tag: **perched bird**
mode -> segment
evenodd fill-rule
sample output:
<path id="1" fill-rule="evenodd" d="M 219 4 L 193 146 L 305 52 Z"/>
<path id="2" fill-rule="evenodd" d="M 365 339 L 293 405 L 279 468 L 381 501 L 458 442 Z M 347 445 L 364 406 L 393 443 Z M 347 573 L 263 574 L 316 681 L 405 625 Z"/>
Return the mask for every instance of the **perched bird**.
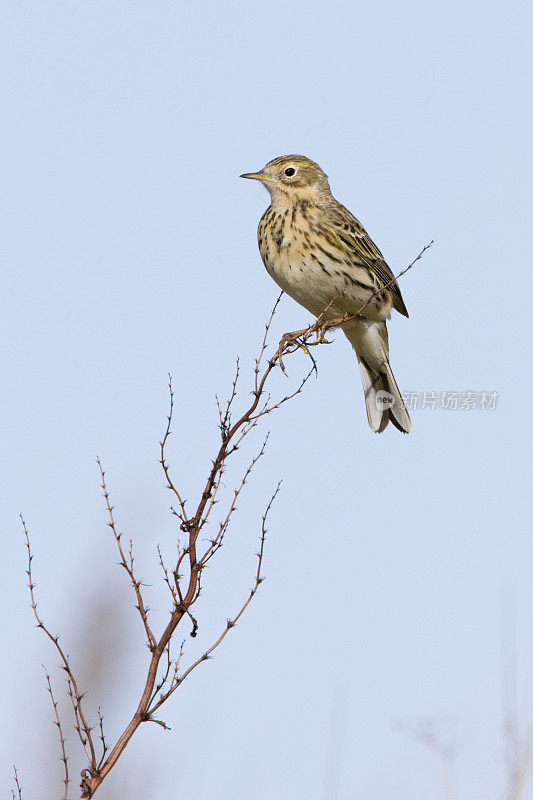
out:
<path id="1" fill-rule="evenodd" d="M 397 284 L 381 253 L 358 220 L 332 196 L 327 176 L 316 163 L 301 155 L 288 155 L 273 159 L 259 172 L 244 174 L 240 177 L 260 180 L 270 193 L 271 203 L 261 218 L 258 229 L 258 241 L 261 257 L 268 272 L 280 288 L 318 318 L 328 320 L 357 313 L 362 308 L 361 317 L 343 323 L 341 328 L 357 353 L 362 379 L 369 425 L 373 431 L 381 433 L 390 421 L 402 432 L 409 433 L 411 422 L 389 363 L 389 352 L 386 320 L 393 308 L 407 317 L 408 313 Z"/>

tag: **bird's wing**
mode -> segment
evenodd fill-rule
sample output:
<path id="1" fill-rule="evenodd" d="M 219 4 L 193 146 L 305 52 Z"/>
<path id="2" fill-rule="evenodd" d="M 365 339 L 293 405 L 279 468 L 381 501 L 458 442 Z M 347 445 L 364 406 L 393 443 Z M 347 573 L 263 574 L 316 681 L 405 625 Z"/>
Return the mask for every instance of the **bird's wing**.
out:
<path id="1" fill-rule="evenodd" d="M 397 311 L 407 317 L 409 316 L 399 288 L 392 272 L 385 261 L 383 255 L 369 236 L 359 221 L 340 203 L 336 203 L 331 209 L 331 217 L 336 235 L 344 247 L 348 246 L 356 259 L 366 265 L 375 275 L 383 285 L 389 284 L 388 289 L 391 293 L 394 307 Z"/>

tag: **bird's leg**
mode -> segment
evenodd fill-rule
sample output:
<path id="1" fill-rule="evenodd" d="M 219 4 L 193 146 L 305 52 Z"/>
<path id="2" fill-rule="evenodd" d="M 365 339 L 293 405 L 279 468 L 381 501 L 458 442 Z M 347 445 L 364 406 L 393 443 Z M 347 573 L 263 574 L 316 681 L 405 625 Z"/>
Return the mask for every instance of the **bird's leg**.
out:
<path id="1" fill-rule="evenodd" d="M 285 333 L 281 338 L 278 349 L 277 356 L 282 371 L 286 374 L 286 372 L 282 356 L 289 346 L 294 344 L 302 349 L 306 355 L 310 355 L 309 351 L 305 343 L 298 341 L 300 337 L 307 333 L 308 328 L 302 330 Z"/>
<path id="2" fill-rule="evenodd" d="M 315 346 L 324 343 L 329 345 L 333 341 L 325 339 L 325 335 L 331 326 L 328 322 L 317 322 L 316 335 L 315 340 L 309 344 Z"/>

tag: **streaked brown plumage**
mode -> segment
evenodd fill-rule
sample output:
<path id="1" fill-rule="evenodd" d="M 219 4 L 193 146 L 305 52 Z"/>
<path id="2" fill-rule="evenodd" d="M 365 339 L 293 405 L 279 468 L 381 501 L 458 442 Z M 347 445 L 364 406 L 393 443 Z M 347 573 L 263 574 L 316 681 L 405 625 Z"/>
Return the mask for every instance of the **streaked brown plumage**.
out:
<path id="1" fill-rule="evenodd" d="M 260 220 L 258 231 L 259 250 L 267 271 L 280 287 L 315 316 L 330 319 L 359 311 L 375 291 L 385 286 L 394 278 L 381 253 L 358 220 L 332 196 L 327 177 L 318 165 L 304 156 L 290 155 L 273 159 L 259 173 L 249 173 L 240 177 L 259 179 L 271 194 L 271 203 Z M 343 323 L 342 329 L 356 351 L 361 371 L 369 425 L 375 432 L 382 432 L 390 421 L 401 431 L 408 433 L 412 425 L 388 361 L 388 340 L 386 320 L 393 308 L 404 316 L 408 315 L 398 284 L 394 283 L 371 299 L 362 312 L 363 318 Z"/>

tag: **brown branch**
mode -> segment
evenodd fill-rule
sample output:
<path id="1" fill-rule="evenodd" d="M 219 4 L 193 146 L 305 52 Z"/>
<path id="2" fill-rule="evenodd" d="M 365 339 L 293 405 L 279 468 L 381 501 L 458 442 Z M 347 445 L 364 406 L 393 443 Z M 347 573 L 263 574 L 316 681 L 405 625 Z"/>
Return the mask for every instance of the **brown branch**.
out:
<path id="1" fill-rule="evenodd" d="M 173 492 L 177 499 L 182 512 L 177 514 L 184 524 L 188 523 L 185 507 L 185 502 L 182 498 L 171 479 L 168 466 L 165 460 L 165 447 L 171 432 L 171 426 L 173 414 L 174 402 L 171 376 L 169 375 L 168 385 L 170 396 L 170 407 L 167 419 L 167 424 L 163 438 L 160 442 L 160 463 L 164 472 L 169 490 Z"/>
<path id="2" fill-rule="evenodd" d="M 67 671 L 67 680 L 68 692 L 75 718 L 75 725 L 74 727 L 76 731 L 90 763 L 91 763 L 91 755 L 87 748 L 88 741 L 91 742 L 84 728 L 84 720 L 80 715 L 78 699 L 83 699 L 83 695 L 77 695 L 75 687 L 72 682 L 70 674 Z M 89 728 L 89 733 L 92 733 L 92 728 Z"/>
<path id="3" fill-rule="evenodd" d="M 102 755 L 100 760 L 98 764 L 97 770 L 99 770 L 101 766 L 104 761 L 109 748 L 106 741 L 103 728 L 103 717 L 100 707 L 97 710 L 99 725 L 100 739 L 102 747 Z"/>
<path id="4" fill-rule="evenodd" d="M 99 468 L 101 479 L 101 486 L 105 500 L 109 519 L 108 526 L 112 531 L 116 542 L 120 557 L 120 566 L 122 566 L 128 575 L 136 596 L 137 602 L 136 607 L 139 613 L 147 637 L 149 650 L 156 646 L 156 639 L 152 631 L 148 622 L 148 610 L 144 604 L 140 589 L 141 583 L 135 576 L 133 567 L 134 561 L 132 550 L 132 544 L 130 540 L 129 558 L 127 562 L 121 543 L 122 535 L 118 533 L 114 519 L 113 508 L 110 503 L 110 498 L 105 479 L 105 473 L 100 458 L 97 456 L 97 463 Z"/>
<path id="5" fill-rule="evenodd" d="M 206 565 L 208 561 L 212 558 L 222 545 L 222 541 L 230 523 L 232 516 L 236 510 L 236 504 L 239 497 L 246 484 L 249 477 L 252 471 L 259 460 L 264 454 L 268 441 L 269 435 L 268 433 L 260 449 L 250 463 L 243 476 L 240 484 L 237 488 L 233 490 L 233 497 L 224 520 L 219 523 L 219 529 L 217 534 L 211 541 L 202 558 L 198 561 L 202 568 Z"/>
<path id="6" fill-rule="evenodd" d="M 226 403 L 226 408 L 223 416 L 217 395 L 216 397 L 215 395 L 219 413 L 221 434 L 223 438 L 227 430 L 231 417 L 231 407 L 237 395 L 237 386 L 240 375 L 240 361 L 237 356 L 236 363 L 236 369 L 229 397 Z"/>
<path id="7" fill-rule="evenodd" d="M 50 676 L 45 668 L 45 676 L 47 683 L 48 692 L 50 696 L 55 718 L 54 724 L 57 726 L 58 734 L 60 742 L 61 756 L 60 758 L 63 764 L 64 772 L 64 776 L 63 780 L 64 786 L 64 791 L 62 800 L 67 800 L 68 794 L 69 781 L 68 758 L 66 752 L 65 740 L 63 734 L 62 727 L 58 711 L 58 704 L 54 696 L 52 688 Z"/>
<path id="8" fill-rule="evenodd" d="M 165 446 L 170 434 L 173 412 L 173 394 L 170 380 L 171 403 L 164 436 L 160 443 L 161 453 L 160 461 L 168 486 L 177 498 L 180 510 L 177 514 L 181 522 L 181 529 L 188 533 L 188 545 L 179 556 L 174 575 L 177 587 L 181 579 L 180 572 L 188 556 L 188 582 L 186 588 L 179 593 L 180 603 L 172 611 L 167 625 L 153 649 L 144 688 L 135 713 L 101 767 L 91 780 L 91 790 L 93 794 L 117 761 L 134 733 L 142 722 L 149 721 L 150 715 L 158 706 L 149 707 L 154 692 L 160 661 L 175 630 L 198 597 L 200 576 L 202 565 L 197 559 L 196 544 L 213 493 L 220 484 L 220 474 L 229 455 L 233 452 L 232 446 L 244 427 L 249 426 L 263 396 L 268 378 L 276 365 L 276 357 L 268 360 L 261 373 L 258 365 L 263 357 L 268 326 L 256 365 L 252 402 L 237 421 L 231 425 L 224 414 L 222 421 L 226 420 L 228 426 L 222 429 L 222 441 L 207 478 L 194 515 L 188 515 L 185 510 L 185 503 L 176 487 L 165 459 Z M 237 617 L 244 613 L 256 590 L 256 586 Z M 207 660 L 211 649 L 205 653 L 201 660 Z M 216 646 L 222 641 L 227 633 L 223 633 Z"/>
<path id="9" fill-rule="evenodd" d="M 265 332 L 261 343 L 260 350 L 255 362 L 254 375 L 254 387 L 256 393 L 258 390 L 258 383 L 261 366 L 267 347 L 268 334 L 269 334 L 273 321 L 279 305 L 284 294 L 283 290 L 278 296 L 271 311 L 270 315 L 265 326 Z"/>
<path id="10" fill-rule="evenodd" d="M 291 393 L 283 397 L 278 401 L 272 405 L 266 404 L 262 410 L 256 415 L 251 418 L 254 422 L 262 417 L 267 415 L 280 408 L 284 404 L 300 394 L 313 373 L 316 372 L 316 365 L 313 365 L 309 371 L 304 377 L 296 389 Z"/>
<path id="11" fill-rule="evenodd" d="M 183 681 L 189 676 L 192 671 L 202 663 L 210 659 L 212 653 L 221 643 L 227 635 L 230 630 L 234 628 L 255 595 L 260 585 L 264 579 L 261 574 L 266 536 L 267 532 L 266 527 L 266 522 L 273 503 L 279 492 L 281 485 L 281 480 L 277 486 L 272 496 L 262 517 L 259 553 L 257 553 L 258 563 L 255 580 L 249 595 L 233 619 L 228 619 L 225 628 L 214 643 L 194 662 L 187 668 L 183 674 L 172 683 L 169 689 L 165 694 L 161 695 L 159 699 L 150 709 L 148 713 L 151 715 L 169 698 Z"/>
<path id="12" fill-rule="evenodd" d="M 158 558 L 161 568 L 163 572 L 163 577 L 164 581 L 168 588 L 171 595 L 174 607 L 175 607 L 179 604 L 178 597 L 176 592 L 176 588 L 171 584 L 167 567 L 164 563 L 160 546 L 157 545 Z"/>
<path id="13" fill-rule="evenodd" d="M 167 658 L 167 664 L 166 669 L 159 683 L 155 687 L 153 693 L 152 698 L 156 696 L 163 688 L 169 679 L 169 676 L 172 668 L 174 665 L 174 676 L 177 670 L 176 665 L 172 660 L 171 655 L 171 642 L 169 642 L 165 650 Z M 184 642 L 180 649 L 180 655 L 177 660 L 179 661 L 183 652 Z"/>
<path id="14" fill-rule="evenodd" d="M 82 698 L 66 657 L 56 638 L 45 628 L 37 612 L 31 573 L 32 556 L 29 545 L 29 538 L 23 521 L 28 551 L 28 572 L 32 605 L 38 623 L 55 645 L 63 661 L 76 720 L 76 729 L 88 757 L 88 768 L 82 771 L 82 798 L 91 798 L 113 768 L 142 722 L 152 722 L 166 729 L 166 723 L 152 716 L 199 665 L 208 659 L 245 612 L 263 580 L 261 573 L 268 515 L 279 488 L 279 483 L 262 518 L 257 570 L 251 591 L 235 616 L 227 621 L 226 626 L 217 639 L 184 672 L 180 673 L 183 645 L 176 661 L 171 657 L 171 641 L 176 630 L 185 617 L 192 622 L 191 636 L 196 634 L 199 625 L 190 610 L 200 595 L 202 570 L 219 549 L 237 506 L 237 501 L 257 461 L 263 454 L 266 442 L 245 470 L 216 533 L 201 556 L 197 552 L 200 532 L 209 519 L 223 485 L 222 478 L 231 457 L 262 418 L 272 413 L 300 393 L 317 365 L 309 352 L 307 340 L 311 334 L 341 324 L 357 317 L 374 297 L 414 266 L 431 244 L 430 242 L 412 263 L 391 281 L 376 291 L 356 314 L 325 321 L 322 314 L 315 323 L 291 338 L 284 337 L 271 357 L 267 357 L 268 337 L 281 294 L 277 299 L 266 326 L 254 368 L 251 398 L 235 422 L 232 413 L 237 400 L 240 366 L 238 360 L 229 396 L 225 406 L 217 398 L 220 438 L 217 454 L 211 464 L 194 512 L 185 509 L 188 502 L 177 488 L 166 459 L 166 448 L 171 432 L 174 409 L 172 381 L 169 375 L 170 404 L 164 433 L 160 443 L 160 462 L 167 487 L 177 500 L 177 508 L 171 507 L 172 514 L 179 520 L 179 534 L 185 534 L 185 541 L 178 540 L 177 566 L 171 571 L 167 569 L 158 550 L 163 576 L 171 595 L 172 603 L 166 627 L 156 636 L 148 622 L 148 609 L 142 597 L 142 582 L 135 577 L 132 548 L 127 556 L 122 547 L 122 536 L 117 531 L 102 464 L 98 461 L 109 521 L 119 552 L 121 566 L 126 570 L 135 593 L 139 612 L 148 642 L 150 655 L 145 681 L 134 714 L 113 746 L 109 748 L 103 735 L 103 718 L 98 711 L 102 757 L 97 761 L 90 728 L 84 715 Z M 283 369 L 282 356 L 293 353 L 302 348 L 313 362 L 312 368 L 293 391 L 277 400 L 272 398 L 266 387 L 272 372 L 280 365 Z"/>
<path id="15" fill-rule="evenodd" d="M 18 778 L 18 774 L 15 765 L 13 765 L 14 780 L 17 792 L 17 795 L 12 789 L 11 791 L 13 800 L 18 797 L 18 800 L 22 800 L 23 797 L 22 792 L 22 788 Z"/>
<path id="16" fill-rule="evenodd" d="M 86 719 L 83 709 L 83 696 L 79 691 L 76 680 L 70 666 L 68 655 L 64 651 L 59 643 L 59 637 L 53 635 L 43 622 L 38 612 L 35 594 L 35 585 L 32 578 L 32 567 L 33 555 L 31 550 L 29 534 L 25 521 L 20 514 L 25 540 L 28 559 L 28 568 L 26 572 L 28 576 L 31 605 L 38 626 L 54 645 L 60 657 L 66 674 L 70 689 L 70 695 L 77 724 L 77 732 L 88 759 L 91 770 L 96 770 L 96 754 L 90 727 Z"/>

